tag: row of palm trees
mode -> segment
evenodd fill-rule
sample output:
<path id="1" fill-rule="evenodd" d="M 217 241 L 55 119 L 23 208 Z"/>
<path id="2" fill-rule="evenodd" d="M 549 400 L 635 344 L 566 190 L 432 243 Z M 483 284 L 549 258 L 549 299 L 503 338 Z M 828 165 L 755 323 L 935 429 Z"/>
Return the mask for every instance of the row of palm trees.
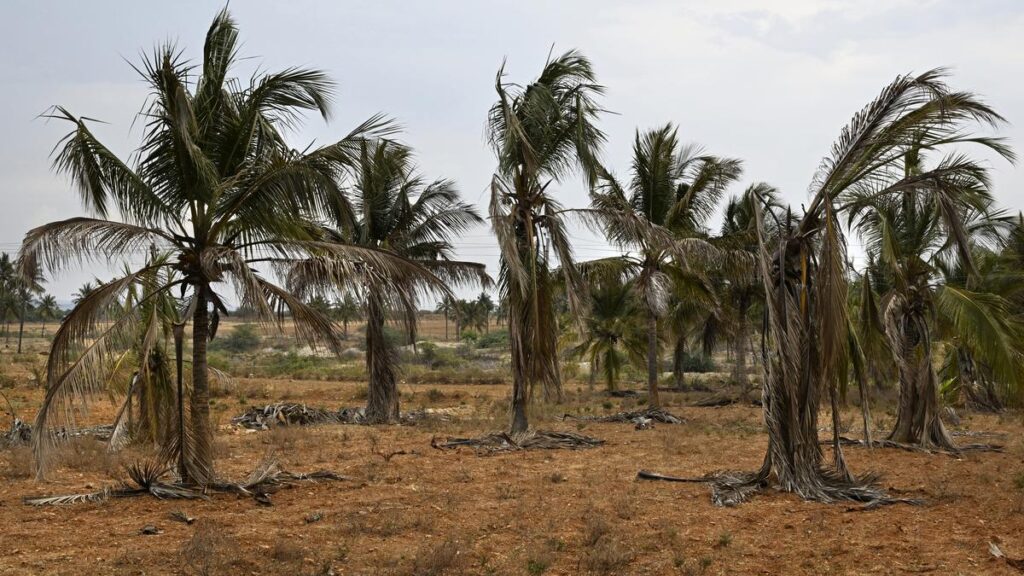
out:
<path id="1" fill-rule="evenodd" d="M 1020 293 L 1012 292 L 1014 264 L 1006 259 L 1012 222 L 994 208 L 985 168 L 957 149 L 976 144 L 1013 159 L 1002 140 L 972 134 L 974 123 L 998 124 L 1002 118 L 972 95 L 948 89 L 942 71 L 900 77 L 847 125 L 813 181 L 811 203 L 799 213 L 781 204 L 773 187 L 758 182 L 727 201 L 721 230 L 713 234 L 710 223 L 730 187 L 741 179 L 741 162 L 682 145 L 672 124 L 636 134 L 628 179 L 620 181 L 602 159 L 601 87 L 589 59 L 572 51 L 550 58 L 535 81 L 512 83 L 499 68 L 485 130 L 496 157 L 488 214 L 500 251 L 498 298 L 507 317 L 513 385 L 509 430 L 521 434 L 529 429 L 528 406 L 538 391 L 549 401 L 562 397 L 559 348 L 564 332 L 609 382 L 627 358 L 647 363 L 649 404 L 659 406 L 658 376 L 664 341 L 672 343 L 676 370 L 694 339 L 708 352 L 723 335 L 736 353 L 736 378 L 744 380 L 755 324 L 760 325 L 763 398 L 770 442 L 763 469 L 721 484 L 723 499 L 738 498 L 767 483 L 816 499 L 857 498 L 870 492 L 845 471 L 837 441 L 834 473 L 825 473 L 816 431 L 820 399 L 827 391 L 834 407 L 851 374 L 863 389 L 872 366 L 889 358 L 902 390 L 895 439 L 951 448 L 937 415 L 939 381 L 930 361 L 938 334 L 956 350 L 957 370 L 974 378 L 964 393 L 1014 384 L 1021 373 Z M 148 252 L 146 263 L 94 288 L 77 303 L 55 336 L 47 368 L 48 392 L 35 426 L 42 432 L 66 424 L 71 404 L 104 391 L 108 369 L 130 349 L 135 363 L 131 386 L 155 379 L 179 404 L 178 421 L 164 428 L 183 480 L 203 484 L 214 480 L 206 348 L 226 310 L 226 291 L 260 322 L 279 325 L 288 317 L 302 340 L 340 353 L 342 337 L 333 308 L 315 302 L 348 301 L 365 315 L 370 424 L 398 419 L 397 354 L 383 327 L 395 321 L 414 342 L 419 302 L 437 297 L 447 317 L 458 308 L 452 287 L 491 284 L 481 264 L 456 261 L 452 239 L 484 221 L 447 180 L 427 180 L 416 172 L 411 148 L 395 141 L 395 124 L 375 115 L 335 143 L 295 150 L 282 134 L 308 112 L 330 116 L 332 83 L 320 71 L 292 68 L 240 82 L 229 74 L 237 58 L 238 28 L 224 10 L 208 30 L 201 64 L 193 68 L 172 45 L 162 45 L 138 68 L 151 87 L 142 143 L 132 164 L 122 161 L 93 136 L 88 121 L 58 107 L 51 115 L 73 125 L 56 150 L 54 168 L 72 178 L 90 216 L 55 222 L 28 232 L 18 260 L 20 271 L 55 271 L 86 259 L 119 260 L 125 252 Z M 589 262 L 576 262 L 569 233 L 573 219 L 600 231 L 623 255 Z M 580 176 L 591 191 L 590 207 L 566 208 L 557 199 L 560 184 Z M 872 264 L 856 278 L 846 255 L 847 230 L 864 240 Z M 191 326 L 191 383 L 181 382 L 184 326 Z M 40 471 L 55 437 L 41 432 L 34 439 Z M 170 372 L 148 373 L 146 366 L 168 367 L 175 356 L 179 385 L 169 389 Z M 115 319 L 100 328 L 97 321 L 113 302 L 124 302 Z"/>
<path id="2" fill-rule="evenodd" d="M 16 273 L 14 260 L 6 253 L 1 253 L 0 258 L 0 320 L 3 324 L 5 344 L 9 344 L 11 336 L 11 320 L 18 320 L 17 353 L 21 354 L 23 347 L 24 325 L 26 320 L 38 320 L 42 321 L 41 336 L 45 333 L 46 322 L 60 318 L 63 313 L 53 295 L 44 293 L 40 280 L 37 276 L 24 277 Z"/>

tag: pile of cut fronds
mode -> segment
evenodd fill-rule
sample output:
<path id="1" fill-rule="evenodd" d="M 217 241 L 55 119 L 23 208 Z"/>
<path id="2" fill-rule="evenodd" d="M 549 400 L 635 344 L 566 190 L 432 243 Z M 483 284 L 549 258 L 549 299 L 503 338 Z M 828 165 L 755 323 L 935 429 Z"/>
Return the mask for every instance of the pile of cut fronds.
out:
<path id="1" fill-rule="evenodd" d="M 684 419 L 674 415 L 666 410 L 659 408 L 649 408 L 642 410 L 621 412 L 609 415 L 597 416 L 581 416 L 566 414 L 563 416 L 563 420 L 568 419 L 597 422 L 612 423 L 630 423 L 637 424 L 641 419 L 645 419 L 667 424 L 680 424 L 685 423 Z"/>
<path id="2" fill-rule="evenodd" d="M 432 440 L 431 445 L 438 449 L 456 449 L 462 447 L 474 448 L 478 453 L 492 453 L 542 449 L 582 449 L 598 447 L 604 444 L 604 440 L 570 432 L 530 430 L 520 433 L 497 432 L 474 438 L 448 438 L 444 441 Z"/>

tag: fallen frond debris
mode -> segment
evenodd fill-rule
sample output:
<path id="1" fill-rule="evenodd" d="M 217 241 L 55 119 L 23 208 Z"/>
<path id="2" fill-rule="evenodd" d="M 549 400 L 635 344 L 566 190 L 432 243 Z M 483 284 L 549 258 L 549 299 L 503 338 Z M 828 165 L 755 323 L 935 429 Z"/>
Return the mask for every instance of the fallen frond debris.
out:
<path id="1" fill-rule="evenodd" d="M 362 411 L 344 408 L 334 412 L 319 408 L 306 406 L 305 404 L 279 402 L 261 407 L 251 407 L 242 414 L 232 418 L 232 424 L 255 430 L 266 430 L 275 425 L 303 426 L 330 424 L 359 423 L 362 419 Z"/>
<path id="2" fill-rule="evenodd" d="M 561 418 L 564 420 L 570 419 L 584 421 L 608 423 L 626 423 L 641 424 L 645 420 L 668 424 L 681 424 L 686 423 L 684 419 L 676 416 L 665 410 L 658 408 L 649 408 L 644 410 L 620 412 L 612 415 L 595 416 L 566 414 Z"/>
<path id="3" fill-rule="evenodd" d="M 340 481 L 348 479 L 331 471 L 318 471 L 306 474 L 286 472 L 280 469 L 275 458 L 265 458 L 243 483 L 216 482 L 204 487 L 181 483 L 178 479 L 164 480 L 172 471 L 165 465 L 154 461 L 130 464 L 125 468 L 131 483 L 126 482 L 114 487 L 107 487 L 94 492 L 66 495 L 24 498 L 24 504 L 35 506 L 63 505 L 90 502 L 101 502 L 114 498 L 126 498 L 149 494 L 159 499 L 208 499 L 208 492 L 215 491 L 251 496 L 259 503 L 270 505 L 269 496 L 281 488 L 291 486 L 303 481 L 316 481 L 323 480 Z M 188 517 L 183 515 L 182 521 L 188 522 Z"/>
<path id="4" fill-rule="evenodd" d="M 1009 557 L 1001 550 L 997 544 L 993 542 L 989 542 L 989 551 L 992 556 L 997 559 L 1002 559 L 1008 566 L 1020 571 L 1024 572 L 1024 559 L 1014 559 Z"/>
<path id="5" fill-rule="evenodd" d="M 911 452 L 931 454 L 943 454 L 953 456 L 958 456 L 965 452 L 1003 452 L 1004 446 L 997 444 L 969 444 L 958 446 L 957 450 L 953 451 L 935 447 L 927 447 L 920 445 L 903 443 L 885 439 L 880 439 L 870 442 L 870 448 L 895 448 Z M 864 440 L 842 436 L 839 436 L 840 444 L 852 446 L 869 446 Z M 823 444 L 832 444 L 832 439 L 819 441 Z"/>
<path id="6" fill-rule="evenodd" d="M 747 404 L 761 406 L 760 399 L 745 399 L 738 396 L 723 395 L 719 394 L 708 397 L 690 404 L 691 407 L 720 407 L 735 404 Z"/>
<path id="7" fill-rule="evenodd" d="M 267 430 L 273 426 L 306 426 L 340 424 L 363 424 L 365 420 L 364 408 L 342 408 L 334 411 L 308 406 L 304 404 L 279 402 L 260 407 L 252 407 L 231 420 L 232 424 L 252 430 Z M 450 419 L 450 414 L 439 410 L 422 409 L 404 413 L 400 417 L 400 423 L 404 425 L 414 425 L 429 419 L 446 420 Z"/>
<path id="8" fill-rule="evenodd" d="M 757 492 L 772 487 L 764 473 L 716 472 L 692 478 L 671 476 L 645 470 L 640 470 L 637 474 L 637 480 L 648 480 L 687 483 L 703 483 L 710 484 L 712 488 L 712 502 L 718 506 L 731 507 L 746 501 Z M 858 478 L 835 478 L 834 480 L 843 480 L 842 485 L 833 486 L 825 486 L 823 501 L 829 502 L 841 500 L 850 500 L 862 503 L 862 506 L 850 507 L 846 511 L 866 511 L 889 505 L 898 504 L 920 505 L 924 501 L 917 499 L 888 497 L 883 491 L 870 487 L 877 479 L 873 474 Z M 832 474 L 830 470 L 822 476 L 832 481 Z"/>
<path id="9" fill-rule="evenodd" d="M 580 449 L 593 448 L 604 444 L 604 440 L 570 432 L 532 430 L 519 434 L 512 434 L 504 432 L 493 433 L 474 438 L 448 438 L 443 442 L 435 438 L 431 442 L 432 447 L 439 449 L 456 449 L 462 447 L 470 447 L 481 453 L 492 453 L 539 449 Z"/>

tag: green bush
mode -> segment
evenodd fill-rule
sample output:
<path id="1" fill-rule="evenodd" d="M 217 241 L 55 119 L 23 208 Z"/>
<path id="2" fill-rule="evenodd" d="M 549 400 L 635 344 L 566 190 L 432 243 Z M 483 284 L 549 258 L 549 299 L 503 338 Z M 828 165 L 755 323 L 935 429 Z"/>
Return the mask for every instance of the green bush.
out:
<path id="1" fill-rule="evenodd" d="M 230 334 L 220 338 L 216 338 L 210 343 L 210 348 L 214 350 L 220 350 L 232 353 L 244 353 L 254 351 L 260 347 L 261 339 L 254 326 L 250 324 L 242 324 L 235 327 Z"/>
<path id="2" fill-rule="evenodd" d="M 462 365 L 462 360 L 449 348 L 442 348 L 431 342 L 420 342 L 418 348 L 421 362 L 434 370 L 442 368 L 453 368 Z"/>
<path id="3" fill-rule="evenodd" d="M 506 348 L 509 344 L 509 334 L 507 330 L 496 330 L 478 337 L 475 343 L 476 347 L 484 349 L 497 348 Z"/>
<path id="4" fill-rule="evenodd" d="M 682 362 L 683 371 L 691 373 L 702 373 L 717 372 L 717 367 L 712 358 L 708 356 L 698 355 L 694 356 L 687 353 L 684 356 Z"/>

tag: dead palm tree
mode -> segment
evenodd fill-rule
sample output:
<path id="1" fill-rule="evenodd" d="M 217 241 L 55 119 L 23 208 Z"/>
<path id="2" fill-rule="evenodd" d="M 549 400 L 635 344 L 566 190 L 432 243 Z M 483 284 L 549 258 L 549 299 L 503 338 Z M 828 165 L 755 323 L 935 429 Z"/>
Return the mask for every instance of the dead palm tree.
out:
<path id="1" fill-rule="evenodd" d="M 335 212 L 338 217 L 324 233 L 326 239 L 387 254 L 404 264 L 405 272 L 401 278 L 386 274 L 374 279 L 378 272 L 371 268 L 364 271 L 356 283 L 352 277 L 340 277 L 336 287 L 345 291 L 360 290 L 366 302 L 366 358 L 370 392 L 364 420 L 369 423 L 394 423 L 399 418 L 399 397 L 397 387 L 398 358 L 396 349 L 385 333 L 385 323 L 389 318 L 400 323 L 410 342 L 414 342 L 419 298 L 423 294 L 450 294 L 449 285 L 489 282 L 482 264 L 453 261 L 454 249 L 452 239 L 483 222 L 473 207 L 462 201 L 452 182 L 447 180 L 427 181 L 416 173 L 410 148 L 391 142 L 362 145 L 354 170 L 353 184 L 347 194 L 335 198 L 335 206 L 351 202 L 351 207 Z"/>
<path id="2" fill-rule="evenodd" d="M 884 330 L 899 373 L 900 393 L 896 422 L 890 440 L 953 451 L 957 450 L 940 417 L 938 377 L 934 365 L 936 322 L 945 321 L 952 336 L 992 369 L 1000 380 L 1018 382 L 1024 373 L 1024 356 L 1021 352 L 1020 329 L 1010 313 L 1010 303 L 998 295 L 973 289 L 980 280 L 974 257 L 976 248 L 995 249 L 1001 242 L 1006 221 L 994 212 L 985 169 L 962 156 L 951 156 L 930 171 L 942 171 L 955 164 L 957 169 L 943 180 L 940 191 L 929 184 L 907 187 L 898 194 L 857 193 L 849 195 L 846 211 L 891 288 L 881 296 Z M 901 162 L 906 181 L 926 173 L 923 150 L 916 146 L 908 148 Z M 944 279 L 943 271 L 962 266 L 965 283 L 958 286 Z"/>
<path id="3" fill-rule="evenodd" d="M 849 198 L 898 197 L 912 190 L 934 196 L 944 211 L 952 209 L 950 194 L 964 178 L 977 177 L 977 165 L 963 156 L 951 155 L 930 170 L 911 175 L 904 172 L 902 162 L 909 149 L 941 150 L 969 143 L 980 144 L 1010 158 L 1012 154 L 1000 140 L 971 134 L 968 127 L 974 123 L 998 124 L 1000 116 L 970 93 L 951 91 L 945 83 L 943 70 L 933 70 L 917 76 L 899 76 L 875 100 L 852 118 L 822 163 L 812 185 L 812 199 L 797 223 L 778 222 L 779 238 L 770 241 L 765 232 L 765 212 L 758 209 L 759 265 L 765 284 L 766 331 L 763 400 L 769 445 L 761 470 L 748 474 L 720 474 L 708 478 L 715 486 L 714 500 L 721 504 L 735 504 L 767 485 L 816 501 L 852 500 L 869 501 L 886 497 L 865 479 L 854 478 L 847 470 L 839 444 L 836 386 L 849 370 L 851 331 L 847 308 L 846 243 L 837 215 Z M 828 393 L 833 405 L 834 462 L 826 466 L 818 439 L 818 413 L 822 393 Z M 964 232 L 956 218 L 950 218 L 957 236 Z"/>
<path id="4" fill-rule="evenodd" d="M 727 186 L 741 175 L 741 163 L 737 160 L 702 154 L 698 148 L 680 145 L 675 127 L 670 124 L 641 134 L 638 130 L 634 141 L 631 179 L 628 192 L 609 172 L 603 170 L 596 190 L 592 195 L 594 213 L 602 220 L 607 237 L 627 254 L 589 262 L 581 266 L 617 269 L 637 292 L 637 300 L 643 303 L 647 329 L 648 404 L 653 408 L 659 407 L 658 380 L 660 359 L 658 321 L 667 313 L 673 292 L 684 292 L 686 297 L 707 301 L 713 299 L 703 278 L 713 256 L 719 255 L 706 240 L 704 225 L 714 211 Z"/>
<path id="5" fill-rule="evenodd" d="M 383 275 L 391 272 L 400 277 L 405 264 L 382 252 L 320 241 L 310 230 L 309 220 L 332 208 L 341 174 L 357 157 L 361 141 L 390 131 L 390 124 L 376 116 L 334 144 L 297 151 L 287 145 L 280 130 L 295 126 L 306 110 L 329 116 L 332 83 L 319 71 L 296 68 L 254 76 L 244 83 L 230 75 L 238 56 L 238 30 L 226 10 L 216 16 L 207 33 L 201 64 L 193 67 L 173 44 L 161 44 L 137 69 L 151 90 L 142 114 L 144 137 L 131 165 L 122 160 L 94 137 L 87 120 L 58 107 L 50 117 L 69 122 L 74 127 L 55 149 L 54 169 L 70 176 L 91 216 L 53 222 L 30 231 L 22 244 L 20 262 L 27 271 L 38 266 L 51 272 L 80 261 L 114 261 L 133 251 L 157 247 L 151 263 L 102 284 L 78 302 L 54 337 L 47 367 L 48 400 L 41 409 L 33 437 L 37 455 L 53 442 L 52 427 L 70 424 L 70 405 L 104 391 L 103 366 L 135 341 L 138 314 L 130 313 L 146 302 L 131 301 L 113 321 L 90 339 L 101 313 L 154 270 L 173 270 L 173 278 L 149 291 L 151 299 L 175 290 L 184 299 L 182 315 L 192 327 L 192 365 L 187 480 L 205 485 L 214 479 L 206 350 L 222 313 L 227 313 L 221 291 L 229 285 L 243 307 L 253 310 L 262 322 L 277 323 L 288 310 L 301 339 L 337 349 L 340 343 L 333 323 L 258 271 L 260 264 L 290 266 L 298 262 L 316 262 L 310 274 L 351 270 L 369 263 Z M 122 220 L 107 218 L 115 212 Z"/>
<path id="6" fill-rule="evenodd" d="M 504 63 L 498 72 L 495 85 L 499 100 L 490 108 L 486 131 L 499 163 L 491 185 L 490 218 L 501 252 L 499 282 L 500 298 L 508 301 L 513 388 L 510 431 L 521 432 L 528 430 L 527 404 L 536 386 L 540 386 L 548 397 L 560 397 L 561 383 L 557 346 L 559 329 L 553 305 L 555 300 L 554 263 L 565 280 L 570 307 L 577 311 L 579 295 L 584 294 L 565 223 L 566 212 L 554 196 L 554 186 L 579 169 L 589 185 L 596 181 L 599 151 L 606 137 L 594 124 L 601 110 L 595 99 L 603 93 L 588 59 L 574 50 L 548 60 L 538 78 L 523 87 L 504 80 Z"/>

